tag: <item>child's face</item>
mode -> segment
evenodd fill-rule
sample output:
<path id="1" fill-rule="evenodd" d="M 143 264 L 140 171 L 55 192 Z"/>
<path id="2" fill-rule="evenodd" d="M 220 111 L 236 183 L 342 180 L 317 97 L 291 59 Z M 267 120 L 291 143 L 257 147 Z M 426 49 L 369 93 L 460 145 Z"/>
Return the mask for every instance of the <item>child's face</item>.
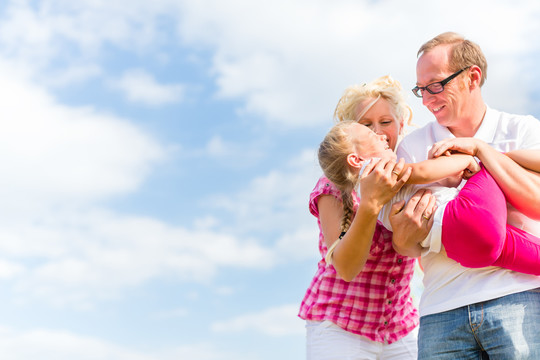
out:
<path id="1" fill-rule="evenodd" d="M 385 135 L 389 146 L 393 150 L 395 150 L 401 131 L 402 133 L 403 124 L 398 121 L 393 113 L 392 107 L 386 99 L 381 98 L 357 121 L 361 124 L 366 126 L 378 135 Z M 358 111 L 360 110 L 365 106 L 373 101 L 375 99 L 369 99 L 359 105 Z"/>
<path id="2" fill-rule="evenodd" d="M 378 135 L 364 125 L 353 123 L 347 130 L 348 134 L 353 146 L 354 152 L 364 159 L 376 157 L 386 159 L 396 159 L 396 155 L 390 147 L 388 143 L 386 135 Z"/>

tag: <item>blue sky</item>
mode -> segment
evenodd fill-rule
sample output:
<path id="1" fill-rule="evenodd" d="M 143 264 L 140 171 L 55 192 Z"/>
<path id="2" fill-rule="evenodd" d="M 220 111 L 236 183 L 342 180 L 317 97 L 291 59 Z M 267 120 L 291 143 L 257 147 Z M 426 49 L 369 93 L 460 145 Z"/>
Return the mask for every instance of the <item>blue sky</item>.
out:
<path id="1" fill-rule="evenodd" d="M 443 31 L 458 31 L 481 45 L 489 61 L 489 71 L 483 94 L 489 105 L 500 110 L 540 116 L 539 26 L 540 6 L 536 1 L 462 1 L 447 2 L 397 1 L 316 1 L 120 0 L 38 1 L 12 0 L 0 5 L 0 97 L 1 101 L 0 162 L 0 352 L 5 359 L 224 360 L 300 359 L 304 357 L 304 324 L 295 315 L 318 262 L 316 222 L 307 209 L 308 196 L 320 173 L 314 150 L 332 123 L 332 112 L 344 88 L 388 73 L 403 83 L 419 126 L 433 119 L 407 89 L 414 87 L 416 51 L 422 42 Z"/>

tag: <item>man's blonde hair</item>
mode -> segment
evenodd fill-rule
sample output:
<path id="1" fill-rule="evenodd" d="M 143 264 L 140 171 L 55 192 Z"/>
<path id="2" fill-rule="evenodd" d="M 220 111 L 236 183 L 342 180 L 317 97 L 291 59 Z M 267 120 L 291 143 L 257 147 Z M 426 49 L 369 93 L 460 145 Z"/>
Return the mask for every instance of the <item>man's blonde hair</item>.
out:
<path id="1" fill-rule="evenodd" d="M 482 75 L 480 83 L 481 87 L 487 78 L 487 61 L 479 45 L 471 41 L 466 39 L 460 34 L 453 32 L 446 32 L 441 34 L 440 34 L 423 44 L 418 51 L 417 55 L 418 57 L 434 49 L 435 47 L 443 45 L 451 45 L 451 50 L 449 56 L 449 71 L 454 72 L 475 65 L 481 69 Z"/>

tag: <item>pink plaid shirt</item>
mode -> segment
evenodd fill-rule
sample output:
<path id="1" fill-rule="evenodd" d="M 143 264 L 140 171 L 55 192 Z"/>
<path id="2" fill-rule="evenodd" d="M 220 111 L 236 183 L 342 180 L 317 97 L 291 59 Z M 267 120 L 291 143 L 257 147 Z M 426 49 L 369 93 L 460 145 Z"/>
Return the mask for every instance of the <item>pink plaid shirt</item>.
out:
<path id="1" fill-rule="evenodd" d="M 409 285 L 413 274 L 414 259 L 402 256 L 394 251 L 391 241 L 392 233 L 377 223 L 369 256 L 362 272 L 350 283 L 341 279 L 332 265 L 328 266 L 324 260 L 327 250 L 321 230 L 319 237 L 319 248 L 322 258 L 318 264 L 318 269 L 309 287 L 301 304 L 299 315 L 302 319 L 318 321 L 330 320 L 347 331 L 364 336 L 373 341 L 384 343 L 392 343 L 404 337 L 418 325 L 418 313 L 412 302 Z M 319 228 L 320 224 L 317 201 L 321 195 L 332 195 L 341 201 L 340 191 L 326 178 L 321 176 L 310 196 L 310 212 L 317 217 Z M 358 205 L 357 195 L 353 194 L 355 211 Z"/>

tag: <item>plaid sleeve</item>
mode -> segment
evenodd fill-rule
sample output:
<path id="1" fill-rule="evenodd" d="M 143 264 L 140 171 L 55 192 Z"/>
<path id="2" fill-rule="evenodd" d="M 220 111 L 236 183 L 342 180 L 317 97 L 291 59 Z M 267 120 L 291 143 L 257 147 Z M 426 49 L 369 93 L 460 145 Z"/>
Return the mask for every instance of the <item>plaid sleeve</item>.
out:
<path id="1" fill-rule="evenodd" d="M 332 195 L 341 202 L 341 193 L 333 183 L 324 176 L 321 176 L 315 186 L 310 195 L 309 203 L 309 207 L 310 213 L 316 217 L 320 216 L 319 215 L 318 208 L 318 201 L 321 195 Z"/>

